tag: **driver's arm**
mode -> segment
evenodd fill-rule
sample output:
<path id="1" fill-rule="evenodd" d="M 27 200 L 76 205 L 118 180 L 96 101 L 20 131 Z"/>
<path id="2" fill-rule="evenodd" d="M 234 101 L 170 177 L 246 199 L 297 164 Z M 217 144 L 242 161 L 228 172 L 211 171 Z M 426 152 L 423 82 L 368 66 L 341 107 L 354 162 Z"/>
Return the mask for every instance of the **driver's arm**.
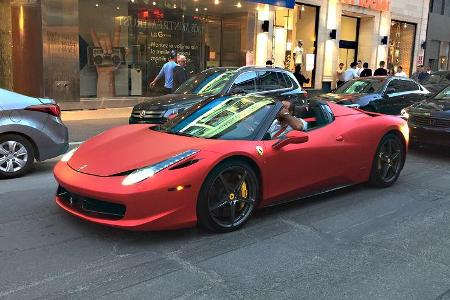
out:
<path id="1" fill-rule="evenodd" d="M 302 121 L 297 118 L 289 114 L 285 114 L 287 115 L 283 115 L 283 117 L 286 123 L 293 129 L 299 131 L 303 131 L 304 127 Z"/>

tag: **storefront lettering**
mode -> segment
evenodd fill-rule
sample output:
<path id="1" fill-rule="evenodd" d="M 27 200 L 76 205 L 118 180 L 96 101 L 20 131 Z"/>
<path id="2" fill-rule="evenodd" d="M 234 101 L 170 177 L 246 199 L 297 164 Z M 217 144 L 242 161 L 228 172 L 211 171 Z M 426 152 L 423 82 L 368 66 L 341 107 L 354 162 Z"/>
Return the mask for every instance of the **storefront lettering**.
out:
<path id="1" fill-rule="evenodd" d="M 140 28 L 146 28 L 151 30 L 160 31 L 177 31 L 186 33 L 199 34 L 201 33 L 201 24 L 197 23 L 192 23 L 176 21 L 160 20 L 151 21 L 143 20 L 137 20 L 137 18 L 133 24 L 133 19 L 130 17 L 124 17 L 120 19 L 120 26 L 132 26 Z"/>
<path id="2" fill-rule="evenodd" d="M 341 3 L 351 5 L 362 7 L 379 11 L 389 11 L 390 9 L 390 0 L 341 0 Z"/>

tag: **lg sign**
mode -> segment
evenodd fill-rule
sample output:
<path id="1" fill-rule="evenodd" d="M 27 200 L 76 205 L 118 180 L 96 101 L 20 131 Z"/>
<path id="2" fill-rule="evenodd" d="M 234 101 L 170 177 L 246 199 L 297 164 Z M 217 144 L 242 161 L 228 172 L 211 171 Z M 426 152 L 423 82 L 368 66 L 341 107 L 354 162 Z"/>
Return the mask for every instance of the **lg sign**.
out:
<path id="1" fill-rule="evenodd" d="M 390 9 L 390 0 L 341 0 L 342 3 L 345 4 L 353 5 L 362 7 L 375 10 L 382 11 L 389 11 Z"/>

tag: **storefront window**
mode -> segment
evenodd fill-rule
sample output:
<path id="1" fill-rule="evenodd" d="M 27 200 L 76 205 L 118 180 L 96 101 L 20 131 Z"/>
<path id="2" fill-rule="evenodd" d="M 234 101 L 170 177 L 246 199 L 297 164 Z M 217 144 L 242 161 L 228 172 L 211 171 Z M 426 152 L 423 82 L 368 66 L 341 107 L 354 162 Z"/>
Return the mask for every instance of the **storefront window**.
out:
<path id="1" fill-rule="evenodd" d="M 396 21 L 391 22 L 390 40 L 389 47 L 388 64 L 388 68 L 391 72 L 395 72 L 398 66 L 402 66 L 405 73 L 411 75 L 415 40 L 416 29 L 416 25 L 414 24 Z"/>
<path id="2" fill-rule="evenodd" d="M 87 0 L 79 0 L 80 35 L 80 81 L 81 97 L 146 96 L 163 93 L 163 79 L 156 87 L 150 88 L 149 84 L 155 77 L 173 52 L 187 56 L 187 69 L 190 74 L 195 74 L 209 67 L 226 66 L 244 66 L 246 61 L 246 54 L 254 49 L 253 43 L 256 11 L 257 4 L 225 5 L 220 1 L 218 5 L 213 2 L 197 2 L 188 0 L 146 1 L 134 1 L 122 0 L 94 2 Z"/>
<path id="3" fill-rule="evenodd" d="M 441 42 L 440 46 L 439 65 L 439 70 L 448 70 L 449 68 L 449 53 L 450 49 L 449 44 L 448 42 Z"/>
<path id="4" fill-rule="evenodd" d="M 311 81 L 303 86 L 306 88 L 310 88 L 314 87 L 315 68 L 316 56 L 317 24 L 318 12 L 318 7 L 302 4 L 297 4 L 294 9 L 277 8 L 275 12 L 274 41 L 273 43 L 274 47 L 273 55 L 275 64 L 282 66 L 295 72 L 295 66 L 299 65 L 304 76 Z"/>
<path id="5" fill-rule="evenodd" d="M 11 16 L 11 10 L 9 1 L 0 1 L 0 20 L 2 20 L 2 25 L 0 29 L 0 88 L 11 90 L 13 89 L 12 62 L 12 55 Z"/>

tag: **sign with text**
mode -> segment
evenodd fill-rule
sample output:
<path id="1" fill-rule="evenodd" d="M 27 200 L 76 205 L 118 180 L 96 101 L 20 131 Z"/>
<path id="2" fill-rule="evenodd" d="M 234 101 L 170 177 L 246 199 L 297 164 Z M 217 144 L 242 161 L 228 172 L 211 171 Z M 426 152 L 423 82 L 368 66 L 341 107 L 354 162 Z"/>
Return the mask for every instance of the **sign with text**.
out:
<path id="1" fill-rule="evenodd" d="M 341 0 L 341 3 L 351 5 L 357 6 L 374 10 L 381 11 L 389 11 L 390 9 L 390 0 Z"/>
<path id="2" fill-rule="evenodd" d="M 248 0 L 246 1 L 259 3 L 272 5 L 279 6 L 289 8 L 294 8 L 295 4 L 295 0 Z"/>

